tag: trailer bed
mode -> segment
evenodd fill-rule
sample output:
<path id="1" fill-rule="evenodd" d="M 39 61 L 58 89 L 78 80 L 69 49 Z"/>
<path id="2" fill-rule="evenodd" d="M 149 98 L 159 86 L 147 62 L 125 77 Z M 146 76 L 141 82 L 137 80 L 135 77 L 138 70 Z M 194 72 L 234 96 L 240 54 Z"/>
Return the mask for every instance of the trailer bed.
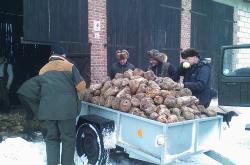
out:
<path id="1" fill-rule="evenodd" d="M 82 102 L 82 110 L 80 115 L 95 115 L 103 117 L 107 119 L 113 120 L 115 124 L 116 144 L 117 145 L 125 149 L 129 156 L 133 158 L 158 164 L 166 164 L 178 159 L 190 156 L 199 153 L 208 151 L 214 147 L 220 140 L 222 117 L 218 116 L 214 117 L 210 117 L 167 124 L 127 113 L 85 102 Z"/>

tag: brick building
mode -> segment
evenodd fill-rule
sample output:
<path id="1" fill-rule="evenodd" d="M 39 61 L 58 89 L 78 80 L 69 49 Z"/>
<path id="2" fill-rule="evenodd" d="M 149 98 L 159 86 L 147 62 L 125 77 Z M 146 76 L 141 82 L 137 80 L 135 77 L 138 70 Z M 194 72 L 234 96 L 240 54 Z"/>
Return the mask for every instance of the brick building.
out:
<path id="1" fill-rule="evenodd" d="M 45 62 L 47 57 L 39 55 L 48 52 L 46 45 L 56 41 L 63 43 L 68 51 L 71 59 L 76 62 L 82 72 L 89 81 L 94 82 L 99 81 L 108 74 L 110 66 L 115 60 L 113 55 L 116 49 L 127 49 L 130 53 L 130 61 L 138 67 L 145 69 L 147 65 L 147 58 L 144 53 L 150 49 L 155 48 L 168 54 L 171 63 L 178 65 L 180 59 L 179 55 L 181 49 L 192 47 L 196 48 L 203 57 L 210 57 L 214 61 L 213 70 L 213 78 L 212 83 L 216 87 L 216 81 L 217 67 L 216 58 L 222 45 L 242 43 L 249 43 L 250 39 L 250 4 L 244 0 L 135 0 L 78 0 L 74 1 L 64 0 L 48 0 L 40 1 L 24 0 L 14 6 L 10 3 L 1 4 L 0 12 L 1 16 L 0 18 L 3 23 L 9 22 L 8 26 L 12 26 L 13 30 L 11 34 L 22 47 L 23 51 L 18 50 L 14 52 L 13 58 L 17 66 L 26 64 L 17 63 L 34 50 L 37 54 L 35 67 L 38 68 Z M 21 53 L 24 57 L 19 58 Z M 22 41 L 17 40 L 23 37 Z"/>
<path id="2" fill-rule="evenodd" d="M 91 42 L 96 41 L 98 44 L 96 49 L 91 49 L 91 80 L 94 81 L 101 79 L 101 77 L 107 74 L 108 68 L 107 64 L 109 64 L 107 59 L 108 53 L 107 47 L 104 46 L 107 41 L 107 35 L 106 31 L 108 27 L 108 18 L 106 13 L 108 9 L 106 1 L 102 0 L 101 3 L 96 3 L 96 7 L 91 6 L 95 0 L 90 0 L 89 3 L 90 6 L 89 11 L 89 37 Z M 206 56 L 216 60 L 216 56 L 218 56 L 220 46 L 230 44 L 249 43 L 250 39 L 250 3 L 239 0 L 214 0 L 213 3 L 217 3 L 207 7 L 209 8 L 217 5 L 218 7 L 214 9 L 220 9 L 222 6 L 224 10 L 226 7 L 229 12 L 231 12 L 232 16 L 231 18 L 223 18 L 228 26 L 232 26 L 232 28 L 228 31 L 232 30 L 232 32 L 224 35 L 223 37 L 227 36 L 228 34 L 232 35 L 232 38 L 218 43 L 218 47 L 212 46 L 208 49 L 217 49 L 215 55 L 208 55 Z M 195 14 L 194 9 L 195 3 L 199 3 L 198 1 L 186 0 L 181 0 L 181 10 L 180 39 L 180 49 L 184 49 L 190 47 L 194 47 L 200 50 L 199 45 L 194 44 L 196 38 L 191 34 L 193 33 L 192 28 L 195 28 L 194 24 L 191 19 L 196 17 L 191 14 Z M 93 26 L 94 20 L 100 20 L 101 24 L 100 39 L 94 39 L 95 31 L 93 31 Z M 215 87 L 217 79 L 215 78 L 213 83 Z M 203 33 L 197 33 L 202 37 L 203 37 Z M 212 74 L 216 77 L 216 71 Z M 229 29 L 228 28 L 222 29 L 226 31 Z M 96 58 L 96 55 L 99 56 L 99 58 Z M 202 24 L 204 22 L 197 22 Z M 95 17 L 91 16 L 95 14 Z M 218 31 L 222 30 L 218 28 Z M 100 50 L 102 53 L 98 53 Z M 212 42 L 210 41 L 204 41 L 207 42 Z M 208 53 L 207 51 L 204 52 Z M 203 5 L 209 5 L 208 4 Z M 216 68 L 213 69 L 216 70 Z"/>
<path id="3" fill-rule="evenodd" d="M 208 25 L 203 21 L 211 18 L 205 18 L 204 20 L 200 20 L 199 15 L 209 17 L 211 11 L 202 10 L 197 12 L 195 7 L 199 5 L 204 7 L 205 6 L 209 6 L 209 4 L 205 2 L 202 4 L 196 0 L 181 0 L 180 13 L 181 13 L 180 20 L 180 28 L 179 39 L 180 43 L 179 48 L 184 49 L 190 47 L 195 47 L 202 52 L 204 51 L 204 54 L 208 53 L 207 57 L 211 57 L 214 60 L 217 52 L 218 55 L 220 46 L 230 44 L 249 43 L 249 28 L 250 24 L 249 16 L 250 4 L 241 0 L 214 0 L 211 6 L 218 10 L 218 9 L 222 8 L 222 12 L 227 10 L 227 13 L 224 15 L 232 15 L 227 18 L 221 18 L 226 21 L 226 23 L 220 22 L 225 25 L 224 29 L 216 28 L 218 29 L 208 33 L 212 33 L 212 37 L 217 38 L 215 41 L 211 40 L 207 41 L 201 38 L 206 37 L 204 33 L 208 32 L 200 30 L 202 27 Z M 104 43 L 108 43 L 107 39 L 108 21 L 109 19 L 107 14 L 109 9 L 106 0 L 99 1 L 93 0 L 89 0 L 89 14 L 88 18 L 89 28 L 89 38 L 91 43 L 95 43 L 95 46 L 91 48 L 91 81 L 97 81 L 107 74 L 109 64 L 108 60 L 111 55 Z M 100 31 L 93 30 L 93 26 L 95 21 L 100 21 L 101 27 Z M 217 46 L 217 47 L 213 45 L 208 48 L 203 48 L 206 47 L 198 44 L 203 42 L 204 46 L 208 42 L 214 42 Z M 224 41 L 217 41 L 221 38 L 225 38 L 229 34 L 232 36 Z M 222 35 L 218 37 L 217 33 L 221 33 L 221 31 L 228 31 L 227 34 Z M 215 28 L 220 26 L 216 21 L 214 26 L 210 21 L 209 23 L 211 27 L 215 26 Z M 202 50 L 204 49 L 214 49 L 215 53 Z M 196 24 L 200 24 L 202 25 L 197 27 L 198 30 L 195 32 Z M 218 15 L 224 14 L 218 12 Z M 215 85 L 217 80 L 214 80 Z M 172 6 L 167 6 L 170 8 Z M 197 9 L 199 10 L 199 6 Z"/>

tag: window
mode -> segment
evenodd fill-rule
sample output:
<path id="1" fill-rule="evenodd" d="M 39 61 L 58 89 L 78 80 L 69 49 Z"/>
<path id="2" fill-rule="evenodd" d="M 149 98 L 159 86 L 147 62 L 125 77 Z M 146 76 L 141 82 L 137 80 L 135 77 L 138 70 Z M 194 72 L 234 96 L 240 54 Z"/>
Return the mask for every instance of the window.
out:
<path id="1" fill-rule="evenodd" d="M 250 77 L 250 48 L 235 48 L 231 49 L 227 49 L 224 51 L 223 66 L 223 74 L 226 76 L 235 76 L 246 77 Z"/>

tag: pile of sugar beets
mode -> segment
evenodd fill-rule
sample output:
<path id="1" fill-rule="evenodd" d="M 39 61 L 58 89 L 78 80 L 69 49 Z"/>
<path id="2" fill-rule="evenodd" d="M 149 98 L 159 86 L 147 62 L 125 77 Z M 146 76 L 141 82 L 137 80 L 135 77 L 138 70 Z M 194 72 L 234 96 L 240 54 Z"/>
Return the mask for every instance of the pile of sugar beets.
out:
<path id="1" fill-rule="evenodd" d="M 156 77 L 154 73 L 151 71 L 144 72 L 143 70 L 137 68 L 133 71 L 129 70 L 123 73 L 125 74 L 117 73 L 114 79 L 105 79 L 102 83 L 90 85 L 85 94 L 84 100 L 91 103 L 103 106 L 124 112 L 158 121 L 164 123 L 170 123 L 201 118 L 215 116 L 216 112 L 210 108 L 205 109 L 203 105 L 199 105 L 199 100 L 194 96 L 192 96 L 192 92 L 187 88 L 184 88 L 182 84 L 174 82 L 171 78 L 167 77 Z"/>

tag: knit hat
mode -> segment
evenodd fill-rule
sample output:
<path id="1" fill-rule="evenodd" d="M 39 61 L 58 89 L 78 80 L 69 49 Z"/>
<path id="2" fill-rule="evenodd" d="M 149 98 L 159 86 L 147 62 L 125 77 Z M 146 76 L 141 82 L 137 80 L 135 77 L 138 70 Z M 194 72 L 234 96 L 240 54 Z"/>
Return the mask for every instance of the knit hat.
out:
<path id="1" fill-rule="evenodd" d="M 181 56 L 184 60 L 185 59 L 189 57 L 193 57 L 195 56 L 199 57 L 199 54 L 198 53 L 195 49 L 191 48 L 187 48 L 189 49 L 185 49 L 185 50 L 181 52 Z"/>
<path id="2" fill-rule="evenodd" d="M 58 44 L 55 44 L 51 46 L 51 54 L 54 55 L 61 56 L 65 57 L 66 55 L 65 49 Z"/>
<path id="3" fill-rule="evenodd" d="M 166 62 L 167 60 L 167 55 L 158 51 L 159 50 L 153 49 L 147 52 L 147 53 L 150 59 L 151 58 L 152 58 L 160 62 Z"/>
<path id="4" fill-rule="evenodd" d="M 123 49 L 121 52 L 121 50 L 117 50 L 116 53 L 116 55 L 117 59 L 121 60 L 124 59 L 128 59 L 129 57 L 129 52 L 127 50 Z"/>

